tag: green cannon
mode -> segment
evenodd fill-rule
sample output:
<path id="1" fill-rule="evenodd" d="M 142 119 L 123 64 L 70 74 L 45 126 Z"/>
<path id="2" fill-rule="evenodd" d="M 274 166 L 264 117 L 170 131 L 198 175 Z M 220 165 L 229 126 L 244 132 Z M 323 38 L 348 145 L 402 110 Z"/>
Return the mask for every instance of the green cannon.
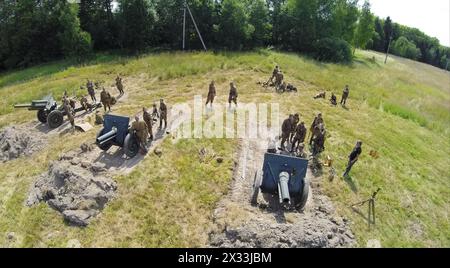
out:
<path id="1" fill-rule="evenodd" d="M 26 108 L 31 111 L 37 111 L 37 117 L 40 122 L 44 124 L 48 124 L 49 128 L 53 129 L 61 126 L 64 122 L 64 116 L 67 115 L 62 105 L 60 107 L 51 95 L 49 95 L 40 100 L 34 100 L 30 103 L 26 104 L 20 104 L 14 105 L 14 108 Z M 84 107 L 79 107 L 74 110 L 74 114 L 75 113 L 82 111 Z M 94 109 L 101 107 L 100 103 L 94 104 Z"/>

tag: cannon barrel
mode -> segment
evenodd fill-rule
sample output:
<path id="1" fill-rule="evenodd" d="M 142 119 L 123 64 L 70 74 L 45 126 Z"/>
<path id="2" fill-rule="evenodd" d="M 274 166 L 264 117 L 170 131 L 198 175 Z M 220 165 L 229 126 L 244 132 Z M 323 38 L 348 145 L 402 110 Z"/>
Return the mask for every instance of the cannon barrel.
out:
<path id="1" fill-rule="evenodd" d="M 280 203 L 286 203 L 286 204 L 290 203 L 290 199 L 289 188 L 288 183 L 289 185 L 289 180 L 290 176 L 289 173 L 285 172 L 281 172 L 279 175 L 279 182 L 278 186 L 279 190 Z"/>
<path id="2" fill-rule="evenodd" d="M 14 108 L 27 108 L 30 110 L 41 110 L 46 109 L 47 105 L 48 105 L 48 101 L 46 100 L 37 100 L 31 102 L 33 103 L 21 104 L 14 105 Z"/>
<path id="3" fill-rule="evenodd" d="M 118 131 L 116 127 L 113 127 L 111 131 L 108 132 L 97 138 L 97 143 L 101 145 L 105 144 L 105 143 L 110 141 L 116 138 L 117 134 Z"/>

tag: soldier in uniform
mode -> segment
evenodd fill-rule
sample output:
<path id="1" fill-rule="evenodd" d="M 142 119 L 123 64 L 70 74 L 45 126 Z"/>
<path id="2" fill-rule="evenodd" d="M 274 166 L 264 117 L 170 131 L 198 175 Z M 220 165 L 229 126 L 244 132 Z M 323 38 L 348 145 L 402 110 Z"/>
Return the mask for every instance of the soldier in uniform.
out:
<path id="1" fill-rule="evenodd" d="M 321 112 L 315 118 L 310 128 L 311 137 L 309 143 L 311 146 L 313 141 L 315 135 L 317 135 L 319 130 L 318 127 L 319 125 L 324 123 Z"/>
<path id="2" fill-rule="evenodd" d="M 94 86 L 92 82 L 93 81 L 87 80 L 86 88 L 87 88 L 88 93 L 90 96 L 92 101 L 95 103 L 97 102 L 96 99 L 95 93 Z"/>
<path id="3" fill-rule="evenodd" d="M 314 96 L 314 99 L 318 99 L 321 98 L 325 99 L 326 97 L 326 92 L 321 92 Z"/>
<path id="4" fill-rule="evenodd" d="M 144 121 L 146 124 L 148 128 L 148 132 L 150 136 L 151 141 L 152 140 L 154 139 L 153 134 L 152 128 L 153 126 L 152 117 L 151 115 L 146 108 L 143 108 L 143 117 Z"/>
<path id="5" fill-rule="evenodd" d="M 104 107 L 105 112 L 106 112 L 106 108 L 107 110 L 107 107 L 109 112 L 111 109 L 111 95 L 106 91 L 104 87 L 103 88 L 100 95 L 102 104 Z"/>
<path id="6" fill-rule="evenodd" d="M 279 65 L 278 67 L 277 65 L 273 71 L 271 79 L 268 81 L 271 83 L 273 83 L 273 79 L 277 77 L 277 76 L 280 71 Z"/>
<path id="7" fill-rule="evenodd" d="M 314 140 L 313 149 L 313 155 L 316 155 L 324 151 L 325 147 L 324 146 L 326 135 L 326 131 L 324 126 L 322 122 L 318 127 L 317 126 L 318 131 L 315 136 Z"/>
<path id="8" fill-rule="evenodd" d="M 282 72 L 280 71 L 279 71 L 276 76 L 275 87 L 275 89 L 279 91 L 282 85 L 284 80 L 284 76 Z"/>
<path id="9" fill-rule="evenodd" d="M 343 91 L 343 92 L 340 104 L 344 106 L 346 105 L 346 102 L 349 96 L 349 87 L 350 86 L 346 85 Z"/>
<path id="10" fill-rule="evenodd" d="M 292 144 L 292 148 L 291 152 L 292 152 L 299 149 L 297 148 L 296 150 L 296 145 L 299 146 L 299 144 L 303 144 L 305 139 L 307 130 L 305 126 L 304 122 L 301 122 L 296 128 L 294 139 Z"/>
<path id="11" fill-rule="evenodd" d="M 306 159 L 307 157 L 307 155 L 305 151 L 304 152 L 304 147 L 305 147 L 304 143 L 300 143 L 298 146 L 296 153 L 296 156 L 300 158 Z"/>
<path id="12" fill-rule="evenodd" d="M 141 149 L 145 152 L 147 152 L 146 146 L 147 146 L 148 131 L 148 127 L 144 121 L 140 121 L 139 118 L 139 116 L 135 116 L 135 120 L 132 124 L 131 128 L 130 129 L 131 131 L 135 131 L 137 139 Z"/>
<path id="13" fill-rule="evenodd" d="M 294 120 L 293 123 L 291 127 L 291 131 L 289 139 L 290 143 L 292 143 L 295 135 L 295 133 L 297 126 L 298 125 L 300 121 L 300 117 L 298 113 L 297 112 L 294 116 Z"/>
<path id="14" fill-rule="evenodd" d="M 160 118 L 160 124 L 159 129 L 162 129 L 163 120 L 164 122 L 164 128 L 167 128 L 167 108 L 166 104 L 165 104 L 163 99 L 161 99 L 160 102 L 159 112 Z"/>
<path id="15" fill-rule="evenodd" d="M 97 110 L 95 116 L 95 124 L 98 125 L 102 125 L 103 123 L 103 117 L 104 116 L 100 115 L 100 111 Z"/>
<path id="16" fill-rule="evenodd" d="M 337 98 L 334 94 L 333 92 L 330 99 L 330 103 L 334 106 L 338 105 L 337 104 Z"/>
<path id="17" fill-rule="evenodd" d="M 288 141 L 291 133 L 292 125 L 294 122 L 294 115 L 291 114 L 288 119 L 284 120 L 283 124 L 282 125 L 282 131 L 281 150 L 285 151 L 285 142 Z"/>
<path id="18" fill-rule="evenodd" d="M 74 116 L 73 113 L 74 113 L 72 109 L 69 106 L 69 113 L 68 111 L 67 116 L 71 125 L 72 130 L 76 129 L 75 128 Z"/>
<path id="19" fill-rule="evenodd" d="M 213 80 L 209 86 L 209 89 L 207 99 L 206 105 L 208 105 L 208 103 L 211 103 L 211 107 L 212 107 L 214 99 L 216 95 L 216 92 L 215 83 Z"/>
<path id="20" fill-rule="evenodd" d="M 229 99 L 228 100 L 230 108 L 231 108 L 231 103 L 234 102 L 237 107 L 237 96 L 238 98 L 237 88 L 235 86 L 234 82 L 231 82 L 230 85 Z"/>
<path id="21" fill-rule="evenodd" d="M 279 86 L 278 91 L 281 92 L 286 92 L 287 90 L 287 84 L 284 82 Z"/>
<path id="22" fill-rule="evenodd" d="M 122 79 L 119 75 L 116 78 L 116 86 L 119 92 L 119 96 L 123 96 L 124 94 Z"/>
<path id="23" fill-rule="evenodd" d="M 80 103 L 83 108 L 87 113 L 88 111 L 88 109 L 89 111 L 92 107 L 91 108 L 88 102 L 87 96 L 85 95 L 84 94 L 80 100 Z"/>
<path id="24" fill-rule="evenodd" d="M 157 119 L 158 117 L 159 119 L 159 114 L 158 110 L 157 105 L 156 103 L 153 103 L 152 109 L 153 108 L 151 116 L 152 116 L 153 121 L 155 121 L 156 123 Z"/>
<path id="25" fill-rule="evenodd" d="M 359 156 L 362 152 L 361 145 L 362 147 L 362 142 L 360 141 L 358 141 L 355 146 L 353 150 L 349 156 L 349 160 L 345 171 L 343 175 L 344 178 L 348 176 L 349 172 L 350 172 L 352 167 L 358 160 Z"/>

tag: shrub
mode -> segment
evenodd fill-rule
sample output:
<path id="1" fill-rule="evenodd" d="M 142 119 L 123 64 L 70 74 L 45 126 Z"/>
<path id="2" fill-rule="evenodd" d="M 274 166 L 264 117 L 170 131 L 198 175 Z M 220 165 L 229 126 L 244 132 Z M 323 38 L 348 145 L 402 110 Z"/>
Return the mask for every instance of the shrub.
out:
<path id="1" fill-rule="evenodd" d="M 352 53 L 350 44 L 345 41 L 341 39 L 333 38 L 324 38 L 315 42 L 314 46 L 315 50 L 314 56 L 317 60 L 324 61 L 339 63 L 348 63 L 352 61 Z"/>

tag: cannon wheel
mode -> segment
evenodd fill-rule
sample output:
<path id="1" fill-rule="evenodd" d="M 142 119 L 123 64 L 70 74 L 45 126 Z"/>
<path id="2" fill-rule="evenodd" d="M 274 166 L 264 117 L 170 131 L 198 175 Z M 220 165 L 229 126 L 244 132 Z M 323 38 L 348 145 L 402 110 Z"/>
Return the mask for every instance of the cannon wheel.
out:
<path id="1" fill-rule="evenodd" d="M 64 121 L 63 113 L 62 112 L 58 110 L 53 110 L 55 111 L 50 112 L 47 119 L 49 127 L 52 129 L 56 128 L 62 125 Z"/>
<path id="2" fill-rule="evenodd" d="M 302 191 L 301 196 L 297 198 L 296 202 L 295 207 L 297 210 L 302 211 L 304 208 L 307 202 L 309 194 L 309 185 L 310 187 L 309 179 L 307 179 L 306 176 L 303 183 L 303 187 Z"/>
<path id="3" fill-rule="evenodd" d="M 135 157 L 138 153 L 139 151 L 139 147 L 140 147 L 136 138 L 134 135 L 129 133 L 126 137 L 124 143 L 124 150 L 126 155 L 131 158 Z"/>
<path id="4" fill-rule="evenodd" d="M 255 174 L 254 182 L 253 186 L 253 190 L 251 198 L 251 204 L 255 206 L 257 205 L 258 195 L 259 195 L 260 187 L 262 182 L 262 178 L 261 173 L 260 171 L 256 171 Z"/>
<path id="5" fill-rule="evenodd" d="M 111 141 L 108 142 L 101 145 L 97 143 L 97 145 L 100 149 L 104 151 L 108 151 L 113 145 L 113 142 Z M 98 137 L 102 136 L 104 132 L 104 129 L 103 129 L 97 134 L 96 139 L 97 141 Z"/>
<path id="6" fill-rule="evenodd" d="M 38 110 L 37 115 L 37 117 L 40 122 L 44 124 L 47 123 L 47 117 L 48 115 L 46 110 Z"/>

